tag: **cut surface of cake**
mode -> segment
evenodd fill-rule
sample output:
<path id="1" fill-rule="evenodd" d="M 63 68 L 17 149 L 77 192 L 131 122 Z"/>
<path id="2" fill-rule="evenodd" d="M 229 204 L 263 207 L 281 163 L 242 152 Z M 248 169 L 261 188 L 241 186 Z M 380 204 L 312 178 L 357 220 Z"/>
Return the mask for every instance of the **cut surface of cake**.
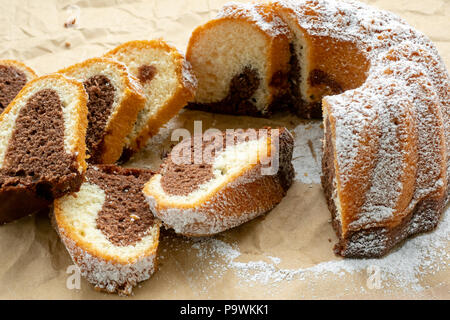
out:
<path id="1" fill-rule="evenodd" d="M 128 295 L 132 293 L 132 288 L 152 275 L 156 267 L 156 256 L 159 240 L 159 233 L 160 223 L 152 214 L 142 192 L 143 186 L 154 173 L 144 169 L 127 169 L 112 165 L 88 166 L 85 181 L 77 193 L 55 200 L 52 219 L 54 226 L 61 238 L 75 264 L 79 267 L 81 273 L 96 289 L 108 292 Z"/>
<path id="2" fill-rule="evenodd" d="M 68 79 L 60 75 L 49 75 L 32 80 L 25 86 L 0 116 L 0 223 L 8 222 L 46 208 L 53 200 L 70 192 L 77 191 L 81 185 L 86 166 L 85 159 L 85 144 L 84 140 L 87 123 L 86 95 L 82 84 L 77 81 Z"/>
<path id="3" fill-rule="evenodd" d="M 192 65 L 194 74 L 198 80 L 198 88 L 194 100 L 188 107 L 209 111 L 223 113 L 254 115 L 265 115 L 270 114 L 272 110 L 283 107 L 289 87 L 288 79 L 290 55 L 289 46 L 290 32 L 286 25 L 274 12 L 271 6 L 263 4 L 242 4 L 232 3 L 224 7 L 220 12 L 217 18 L 210 21 L 194 30 L 190 39 L 187 51 L 187 59 Z"/>
<path id="4" fill-rule="evenodd" d="M 32 69 L 21 62 L 14 60 L 0 60 L 0 113 L 4 111 L 4 110 L 24 86 L 28 82 L 33 79 L 37 76 L 35 72 Z"/>
<path id="5" fill-rule="evenodd" d="M 203 236 L 215 234 L 242 224 L 270 210 L 278 204 L 285 195 L 293 180 L 294 170 L 291 163 L 293 146 L 293 137 L 287 129 L 269 129 L 251 129 L 226 132 L 214 131 L 206 132 L 202 135 L 196 135 L 179 143 L 164 162 L 159 173 L 153 176 L 145 186 L 144 192 L 152 211 L 167 227 L 172 228 L 178 233 L 189 236 Z"/>
<path id="6" fill-rule="evenodd" d="M 358 44 L 353 41 L 339 39 L 339 35 L 334 35 L 332 30 L 335 26 L 331 25 L 329 33 L 318 35 L 312 22 L 318 9 L 334 6 L 333 3 L 318 2 L 317 7 L 313 4 L 302 1 L 279 1 L 272 4 L 276 12 L 288 26 L 291 31 L 290 47 L 291 51 L 290 71 L 290 91 L 292 104 L 291 108 L 303 118 L 321 118 L 321 100 L 324 96 L 340 94 L 345 91 L 357 88 L 365 82 L 370 65 L 365 52 L 361 50 Z M 351 18 L 343 10 L 344 19 Z M 347 4 L 341 4 L 342 8 Z M 308 19 L 308 24 L 304 23 Z"/>
<path id="7" fill-rule="evenodd" d="M 105 58 L 92 58 L 59 71 L 59 73 L 82 82 L 88 94 L 88 125 L 86 139 L 88 162 L 93 163 L 113 163 L 117 161 L 122 153 L 126 137 L 132 130 L 137 118 L 138 113 L 145 107 L 145 98 L 137 79 L 131 76 L 123 64 Z"/>
<path id="8" fill-rule="evenodd" d="M 182 53 L 162 40 L 150 40 L 148 41 L 133 41 L 125 43 L 108 52 L 105 57 L 119 61 L 127 66 L 131 74 L 139 80 L 146 98 L 145 107 L 139 112 L 138 117 L 133 129 L 127 136 L 123 156 L 124 161 L 135 152 L 144 147 L 148 139 L 157 133 L 162 126 L 179 112 L 193 97 L 197 84 L 196 80 L 191 71 L 191 67 Z"/>

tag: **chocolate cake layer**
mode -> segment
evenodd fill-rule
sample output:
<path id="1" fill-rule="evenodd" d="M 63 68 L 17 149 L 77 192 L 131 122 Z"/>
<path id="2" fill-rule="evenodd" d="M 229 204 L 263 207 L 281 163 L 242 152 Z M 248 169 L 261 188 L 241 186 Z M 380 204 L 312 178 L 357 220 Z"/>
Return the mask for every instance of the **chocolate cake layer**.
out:
<path id="1" fill-rule="evenodd" d="M 68 155 L 64 148 L 64 124 L 61 101 L 55 90 L 45 89 L 34 94 L 20 111 L 15 123 L 15 127 L 8 145 L 3 166 L 0 170 L 0 223 L 8 222 L 18 218 L 41 210 L 45 210 L 52 201 L 70 191 L 77 191 L 82 183 L 82 177 L 79 173 L 75 155 Z"/>
<path id="2" fill-rule="evenodd" d="M 197 156 L 194 151 L 194 142 L 196 138 L 181 142 L 182 143 L 190 144 L 190 149 L 191 153 L 190 164 L 180 164 L 173 161 L 171 155 L 165 162 L 161 170 L 161 185 L 164 191 L 170 195 L 178 195 L 183 196 L 188 195 L 194 191 L 201 185 L 214 178 L 212 163 L 218 151 L 224 149 L 233 141 L 232 145 L 254 140 L 258 138 L 258 134 L 249 134 L 248 130 L 233 131 L 232 135 L 223 132 L 221 136 L 222 142 L 218 144 L 214 144 L 215 140 L 203 135 L 203 140 L 197 140 L 202 142 L 197 154 L 207 156 L 211 155 L 212 158 L 207 161 L 198 160 L 194 162 L 194 154 Z M 280 179 L 280 183 L 285 191 L 290 187 L 294 176 L 293 168 L 291 163 L 293 146 L 293 141 L 292 136 L 284 129 L 280 129 L 279 146 L 280 151 L 279 158 L 279 166 L 276 175 Z M 272 130 L 267 127 L 268 136 L 272 135 Z"/>
<path id="3" fill-rule="evenodd" d="M 142 84 L 150 82 L 155 76 L 157 72 L 157 68 L 155 66 L 149 65 L 143 65 L 139 67 L 138 72 L 138 78 Z"/>
<path id="4" fill-rule="evenodd" d="M 212 165 L 208 164 L 174 164 L 166 167 L 161 179 L 161 184 L 164 190 L 167 194 L 184 196 L 190 194 L 194 190 L 204 183 L 206 183 L 214 177 L 212 170 Z"/>
<path id="5" fill-rule="evenodd" d="M 143 187 L 153 174 L 151 171 L 142 169 L 126 169 L 111 165 L 102 165 L 97 167 L 89 167 L 86 175 L 88 182 L 98 186 L 106 193 L 106 199 L 100 212 L 99 212 L 96 220 L 98 229 L 116 246 L 123 246 L 132 245 L 141 240 L 146 234 L 150 227 L 154 225 L 155 220 L 146 201 L 142 192 Z"/>
<path id="6" fill-rule="evenodd" d="M 197 135 L 190 139 L 182 142 L 176 147 L 180 149 L 185 148 L 190 148 L 190 163 L 178 163 L 178 161 L 173 161 L 172 156 L 169 157 L 161 170 L 161 185 L 163 189 L 167 194 L 184 196 L 189 194 L 198 188 L 202 184 L 207 182 L 214 177 L 212 164 L 217 152 L 226 149 L 227 137 L 226 133 L 222 132 L 220 137 L 221 141 L 215 145 L 215 140 L 206 134 L 202 135 Z M 246 137 L 245 131 L 239 132 L 233 137 L 229 137 L 235 143 L 251 140 L 258 137 Z M 198 150 L 195 150 L 194 144 L 198 141 Z M 211 158 L 205 159 L 206 156 Z"/>
<path id="7" fill-rule="evenodd" d="M 260 83 L 260 78 L 257 71 L 249 66 L 246 66 L 241 73 L 238 74 L 231 79 L 229 90 L 227 96 L 220 101 L 209 103 L 190 103 L 186 106 L 189 108 L 205 111 L 227 114 L 246 115 L 261 116 L 261 113 L 255 106 L 251 98 L 259 87 Z"/>
<path id="8" fill-rule="evenodd" d="M 205 149 L 215 142 L 213 139 L 209 140 L 203 135 L 197 135 L 190 139 L 182 141 L 177 146 L 177 148 L 190 148 L 188 163 L 184 163 L 185 159 L 183 157 L 183 163 L 178 163 L 182 161 L 175 161 L 170 155 L 164 164 L 161 170 L 161 185 L 163 189 L 167 194 L 184 196 L 189 194 L 194 190 L 195 190 L 202 184 L 207 182 L 213 178 L 212 165 L 210 161 L 203 161 L 203 156 Z M 221 138 L 223 142 L 219 144 L 219 148 L 213 148 L 210 156 L 214 157 L 216 152 L 222 149 L 225 144 L 225 135 L 222 133 Z M 194 142 L 200 141 L 200 147 L 198 151 L 195 151 Z"/>
<path id="9" fill-rule="evenodd" d="M 285 128 L 280 129 L 279 144 L 279 151 L 280 149 L 279 158 L 279 168 L 277 174 L 281 185 L 285 192 L 289 189 L 292 184 L 293 180 L 295 176 L 295 171 L 292 164 L 292 159 L 294 143 L 294 140 L 292 136 Z"/>
<path id="10" fill-rule="evenodd" d="M 24 72 L 15 67 L 11 66 L 0 65 L 0 114 L 4 110 L 15 97 L 24 86 L 27 82 L 27 78 Z"/>
<path id="11" fill-rule="evenodd" d="M 5 155 L 4 165 L 0 170 L 0 186 L 29 185 L 35 183 L 55 183 L 60 177 L 69 175 L 78 169 L 75 157 L 66 153 L 64 146 L 64 124 L 61 101 L 55 90 L 45 89 L 34 94 L 20 111 Z M 59 191 L 50 189 L 50 196 L 59 195 Z"/>
<path id="12" fill-rule="evenodd" d="M 90 78 L 84 82 L 85 89 L 89 97 L 87 105 L 88 109 L 88 125 L 86 137 L 87 154 L 91 157 L 87 160 L 92 163 L 100 162 L 99 158 L 102 153 L 103 143 L 103 139 L 106 134 L 105 130 L 112 111 L 116 90 L 113 85 L 107 77 L 103 75 L 97 75 Z"/>

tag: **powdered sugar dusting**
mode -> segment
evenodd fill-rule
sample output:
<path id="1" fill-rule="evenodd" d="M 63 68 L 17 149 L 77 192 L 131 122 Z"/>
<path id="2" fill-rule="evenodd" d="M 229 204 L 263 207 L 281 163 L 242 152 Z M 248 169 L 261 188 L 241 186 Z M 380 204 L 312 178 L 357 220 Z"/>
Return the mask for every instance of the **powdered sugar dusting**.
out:
<path id="1" fill-rule="evenodd" d="M 226 17 L 240 18 L 244 18 L 256 24 L 261 30 L 274 37 L 281 35 L 288 35 L 290 31 L 286 24 L 276 15 L 275 15 L 266 7 L 262 4 L 242 3 L 234 2 L 229 2 L 220 10 L 216 18 L 218 19 Z"/>
<path id="2" fill-rule="evenodd" d="M 332 131 L 335 135 L 337 197 L 341 205 L 339 209 L 342 215 L 350 218 L 341 222 L 343 229 L 358 230 L 363 226 L 381 226 L 398 216 L 409 214 L 423 198 L 442 199 L 442 194 L 449 193 L 447 184 L 450 178 L 450 130 L 449 106 L 450 78 L 443 62 L 432 42 L 423 34 L 410 26 L 402 19 L 391 13 L 354 1 L 313 0 L 309 1 L 278 1 L 278 5 L 293 12 L 299 25 L 310 36 L 330 37 L 337 40 L 354 44 L 369 62 L 368 76 L 364 84 L 358 88 L 324 98 L 326 112 L 333 123 Z M 343 198 L 352 199 L 352 204 L 347 203 Z"/>
<path id="3" fill-rule="evenodd" d="M 285 281 L 309 279 L 313 277 L 321 277 L 341 278 L 347 275 L 366 273 L 372 268 L 379 271 L 380 279 L 384 286 L 390 284 L 406 291 L 412 290 L 418 293 L 426 288 L 421 283 L 421 277 L 440 271 L 440 266 L 446 269 L 449 265 L 450 254 L 447 249 L 450 237 L 450 207 L 445 213 L 439 226 L 435 231 L 415 237 L 404 243 L 399 249 L 380 259 L 347 259 L 322 262 L 308 268 L 287 269 L 279 268 L 280 258 L 268 256 L 268 261 L 238 261 L 246 255 L 240 252 L 237 244 L 233 243 L 229 244 L 221 240 L 210 238 L 192 244 L 192 248 L 196 250 L 198 258 L 208 260 L 219 257 L 223 259 L 223 264 L 217 262 L 213 267 L 217 276 L 222 276 L 226 271 L 230 270 L 238 276 L 241 285 L 245 286 L 260 285 L 267 285 L 275 287 Z"/>
<path id="4" fill-rule="evenodd" d="M 72 259 L 76 264 L 80 270 L 82 276 L 83 276 L 98 289 L 111 293 L 117 292 L 122 295 L 131 295 L 133 287 L 138 283 L 147 279 L 155 272 L 156 250 L 148 253 L 140 257 L 133 263 L 126 264 L 116 263 L 91 254 L 76 243 L 73 239 L 66 235 L 66 231 L 58 226 L 53 215 L 52 223 L 69 253 Z"/>

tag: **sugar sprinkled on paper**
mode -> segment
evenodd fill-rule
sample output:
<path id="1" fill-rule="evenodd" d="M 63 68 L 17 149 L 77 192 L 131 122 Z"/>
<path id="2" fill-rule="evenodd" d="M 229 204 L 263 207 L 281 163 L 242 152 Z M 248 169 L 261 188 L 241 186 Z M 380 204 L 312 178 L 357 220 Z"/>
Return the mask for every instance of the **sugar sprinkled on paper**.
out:
<path id="1" fill-rule="evenodd" d="M 366 272 L 370 266 L 374 266 L 380 270 L 380 275 L 383 282 L 392 281 L 401 284 L 402 288 L 419 292 L 425 289 L 420 282 L 420 278 L 425 275 L 434 273 L 440 270 L 440 266 L 447 266 L 450 255 L 446 247 L 450 238 L 450 207 L 444 214 L 441 222 L 435 231 L 418 236 L 405 242 L 401 247 L 380 259 L 347 259 L 323 262 L 307 268 L 282 269 L 277 266 L 281 261 L 279 257 L 268 256 L 269 262 L 260 260 L 243 262 L 237 261 L 244 255 L 239 251 L 237 243 L 230 244 L 216 238 L 204 239 L 193 244 L 192 248 L 197 250 L 197 257 L 201 259 L 221 258 L 223 263 L 217 263 L 213 265 L 215 275 L 220 276 L 229 269 L 239 277 L 242 285 L 250 286 L 255 284 L 276 286 L 279 282 L 305 278 L 329 276 L 341 277 L 347 274 Z"/>

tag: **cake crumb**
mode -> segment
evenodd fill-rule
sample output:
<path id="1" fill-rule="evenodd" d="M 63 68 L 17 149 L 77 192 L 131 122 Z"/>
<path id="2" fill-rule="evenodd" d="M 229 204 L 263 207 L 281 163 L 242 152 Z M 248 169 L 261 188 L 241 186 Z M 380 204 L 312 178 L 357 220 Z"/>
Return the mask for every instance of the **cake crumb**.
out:
<path id="1" fill-rule="evenodd" d="M 70 18 L 64 23 L 64 27 L 66 28 L 70 28 L 76 25 L 76 18 Z"/>
<path id="2" fill-rule="evenodd" d="M 79 6 L 75 5 L 70 5 L 66 7 L 65 8 L 66 13 L 67 11 L 68 17 L 64 23 L 64 28 L 74 28 L 78 27 L 78 23 L 81 12 L 81 10 Z"/>

